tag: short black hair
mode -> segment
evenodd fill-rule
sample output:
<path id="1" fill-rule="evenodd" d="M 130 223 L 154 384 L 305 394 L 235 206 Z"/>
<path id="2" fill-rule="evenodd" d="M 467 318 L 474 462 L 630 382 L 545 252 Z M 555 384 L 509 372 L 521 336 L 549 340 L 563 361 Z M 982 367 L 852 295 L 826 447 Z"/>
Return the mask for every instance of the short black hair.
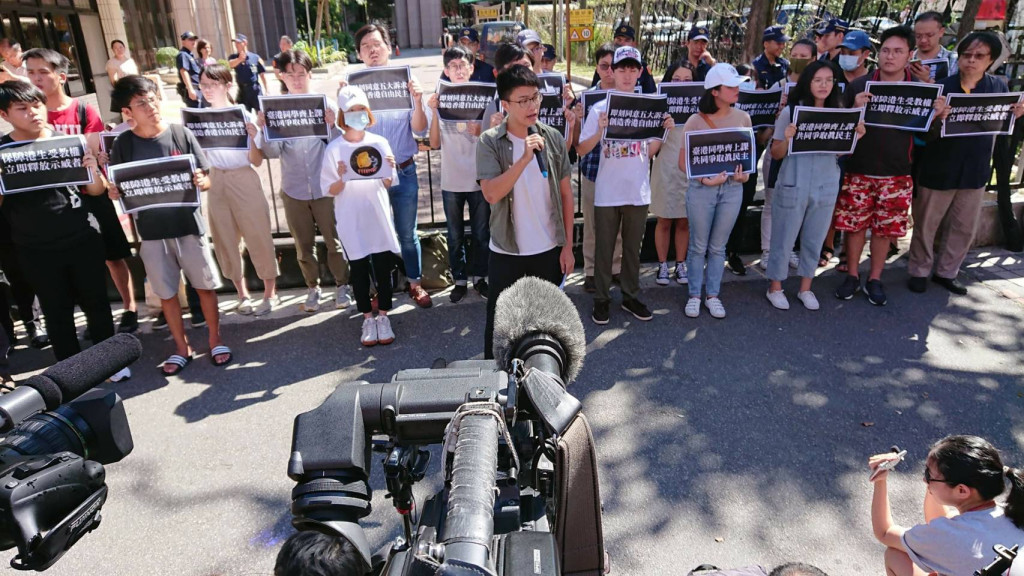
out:
<path id="1" fill-rule="evenodd" d="M 443 63 L 446 68 L 450 62 L 454 60 L 463 60 L 473 65 L 474 56 L 466 49 L 460 46 L 453 46 L 453 47 L 446 49 L 443 55 Z"/>
<path id="2" fill-rule="evenodd" d="M 495 70 L 500 71 L 511 63 L 516 62 L 525 57 L 529 59 L 531 63 L 535 63 L 531 52 L 527 51 L 518 44 L 505 42 L 499 45 L 495 53 L 494 60 L 494 66 Z"/>
<path id="3" fill-rule="evenodd" d="M 840 69 L 830 60 L 815 60 L 809 64 L 801 74 L 795 87 L 790 90 L 788 100 L 792 112 L 794 106 L 800 105 L 813 107 L 815 102 L 811 87 L 814 76 L 822 69 L 829 69 L 833 75 L 833 85 L 829 95 L 825 98 L 823 106 L 827 108 L 842 108 L 841 90 L 837 82 L 844 77 Z"/>
<path id="4" fill-rule="evenodd" d="M 681 68 L 687 69 L 695 73 L 694 67 L 686 60 L 683 60 L 672 64 L 667 68 L 662 80 L 663 83 L 669 83 L 673 82 L 672 78 L 677 70 Z"/>
<path id="5" fill-rule="evenodd" d="M 597 63 L 603 58 L 608 55 L 614 56 L 615 51 L 617 47 L 612 43 L 604 43 L 596 49 L 595 53 L 594 58 L 595 63 Z"/>
<path id="6" fill-rule="evenodd" d="M 111 48 L 113 48 L 115 44 L 121 44 L 121 45 L 126 47 L 126 45 L 123 41 L 119 39 L 114 39 L 110 44 Z"/>
<path id="7" fill-rule="evenodd" d="M 794 562 L 781 565 L 772 570 L 769 576 L 828 576 L 825 572 L 815 566 L 803 563 L 798 563 Z"/>
<path id="8" fill-rule="evenodd" d="M 941 13 L 936 11 L 927 11 L 919 14 L 915 17 L 914 22 L 915 24 L 921 22 L 929 21 L 933 21 L 937 23 L 941 26 L 944 26 L 944 21 L 943 17 Z"/>
<path id="9" fill-rule="evenodd" d="M 313 65 L 312 61 L 307 53 L 301 50 L 293 50 L 283 51 L 278 59 L 281 72 L 287 70 L 288 65 L 293 64 L 300 66 L 308 72 L 312 71 Z"/>
<path id="10" fill-rule="evenodd" d="M 57 74 L 67 74 L 70 67 L 70 61 L 62 54 L 53 50 L 42 48 L 33 48 L 24 53 L 22 57 L 23 61 L 31 59 L 40 59 L 47 63 Z"/>
<path id="11" fill-rule="evenodd" d="M 902 38 L 907 42 L 909 51 L 913 51 L 916 46 L 916 38 L 914 33 L 910 27 L 905 25 L 895 26 L 884 30 L 879 39 L 879 46 L 883 45 L 888 39 L 895 37 Z"/>
<path id="12" fill-rule="evenodd" d="M 540 89 L 541 85 L 535 73 L 529 68 L 518 63 L 499 73 L 497 77 L 497 90 L 501 100 L 507 101 L 511 94 L 516 88 L 523 87 L 535 87 Z"/>
<path id="13" fill-rule="evenodd" d="M 805 38 L 795 41 L 790 49 L 792 53 L 792 49 L 799 45 L 802 45 L 810 47 L 812 58 L 813 59 L 817 57 L 817 47 L 816 43 L 812 40 Z"/>
<path id="14" fill-rule="evenodd" d="M 963 58 L 963 54 L 976 42 L 980 42 L 988 47 L 990 51 L 990 55 L 993 62 L 999 58 L 1003 50 L 1003 46 L 997 35 L 989 31 L 973 31 L 966 36 L 957 46 L 957 50 L 958 58 Z"/>
<path id="15" fill-rule="evenodd" d="M 339 536 L 327 535 L 313 531 L 300 531 L 287 539 L 278 554 L 275 562 L 274 576 L 363 576 L 365 572 L 362 559 L 354 546 L 346 539 Z"/>
<path id="16" fill-rule="evenodd" d="M 130 108 L 131 100 L 137 96 L 144 96 L 150 93 L 157 94 L 157 86 L 152 80 L 140 75 L 129 75 L 119 79 L 114 85 L 111 93 L 112 109 L 119 111 L 125 108 Z"/>
<path id="17" fill-rule="evenodd" d="M 357 54 L 361 47 L 361 42 L 363 38 L 375 32 L 379 33 L 384 43 L 389 47 L 392 45 L 388 30 L 383 26 L 375 24 L 367 24 L 360 28 L 354 35 L 354 41 Z"/>
<path id="18" fill-rule="evenodd" d="M 13 103 L 33 103 L 46 104 L 46 97 L 40 90 L 30 83 L 20 80 L 11 80 L 0 84 L 0 110 L 7 111 Z"/>

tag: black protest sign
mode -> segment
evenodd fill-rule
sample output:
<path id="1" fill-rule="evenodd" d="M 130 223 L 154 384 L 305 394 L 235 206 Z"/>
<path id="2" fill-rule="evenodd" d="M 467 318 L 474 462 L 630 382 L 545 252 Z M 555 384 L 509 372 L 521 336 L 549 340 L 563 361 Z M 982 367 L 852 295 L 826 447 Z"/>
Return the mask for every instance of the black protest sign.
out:
<path id="1" fill-rule="evenodd" d="M 608 95 L 608 123 L 603 138 L 611 140 L 640 141 L 651 139 L 663 140 L 667 131 L 663 126 L 668 109 L 667 96 L 663 94 L 631 94 L 620 92 L 614 92 Z"/>
<path id="2" fill-rule="evenodd" d="M 155 208 L 200 206 L 199 190 L 194 183 L 195 162 L 192 154 L 169 157 L 124 163 L 110 166 L 108 172 L 112 181 L 116 184 L 121 197 L 120 201 L 123 213 L 132 213 Z"/>
<path id="3" fill-rule="evenodd" d="M 750 117 L 753 128 L 773 127 L 781 105 L 781 100 L 783 93 L 782 87 L 777 86 L 769 90 L 749 90 L 741 88 L 738 101 L 735 107 L 747 113 Z"/>
<path id="4" fill-rule="evenodd" d="M 755 147 L 754 134 L 752 128 L 732 128 L 685 132 L 686 143 L 686 170 L 689 178 L 699 178 L 718 175 L 723 172 L 734 174 L 737 165 L 741 165 L 743 173 L 753 173 L 755 169 Z"/>
<path id="5" fill-rule="evenodd" d="M 111 132 L 105 131 L 99 133 L 100 141 L 100 148 L 102 152 L 109 154 L 112 150 L 114 141 L 120 134 L 120 132 Z"/>
<path id="6" fill-rule="evenodd" d="M 797 85 L 797 82 L 786 82 L 785 86 L 784 84 L 783 90 L 784 94 L 788 97 L 788 95 L 792 89 L 793 88 Z"/>
<path id="7" fill-rule="evenodd" d="M 949 61 L 943 58 L 937 58 L 935 59 L 925 60 L 921 61 L 921 64 L 930 68 L 930 78 L 936 81 L 943 80 L 949 76 Z"/>
<path id="8" fill-rule="evenodd" d="M 584 111 L 584 117 L 582 120 L 586 119 L 593 105 L 605 100 L 608 94 L 608 90 L 588 90 L 581 93 L 581 99 Z"/>
<path id="9" fill-rule="evenodd" d="M 548 94 L 542 93 L 542 97 L 539 112 L 538 120 L 560 132 L 565 140 L 568 138 L 568 128 L 563 107 L 563 102 L 561 94 L 557 93 Z"/>
<path id="10" fill-rule="evenodd" d="M 366 94 L 372 112 L 399 111 L 410 110 L 414 107 L 412 97 L 408 86 L 411 79 L 411 74 L 409 66 L 383 67 L 370 68 L 350 73 L 348 77 L 348 84 L 358 87 Z"/>
<path id="11" fill-rule="evenodd" d="M 386 152 L 378 143 L 366 143 L 353 149 L 348 158 L 342 159 L 346 164 L 346 170 L 342 177 L 343 181 L 393 178 L 394 170 L 386 158 Z"/>
<path id="12" fill-rule="evenodd" d="M 865 90 L 872 95 L 866 109 L 864 120 L 866 125 L 918 132 L 928 131 L 934 115 L 934 102 L 942 93 L 942 85 L 913 82 L 876 82 L 868 81 Z"/>
<path id="13" fill-rule="evenodd" d="M 1013 133 L 1015 119 L 1013 112 L 1014 105 L 1022 100 L 1023 93 L 1004 93 L 1002 94 L 949 94 L 947 102 L 951 110 L 942 124 L 941 137 L 954 137 L 1005 134 Z"/>
<path id="14" fill-rule="evenodd" d="M 82 135 L 73 135 L 27 141 L 12 142 L 0 147 L 0 194 L 10 194 L 54 187 L 86 185 L 93 183 L 93 171 L 83 167 L 83 157 L 86 151 L 86 142 Z"/>
<path id="15" fill-rule="evenodd" d="M 268 141 L 278 141 L 312 137 L 329 138 L 329 130 L 325 115 L 327 107 L 326 96 L 319 95 L 297 95 L 259 96 L 260 105 L 265 117 L 265 136 Z"/>
<path id="16" fill-rule="evenodd" d="M 192 132 L 203 150 L 249 150 L 249 140 L 246 124 L 245 108 L 241 106 L 234 106 L 229 108 L 213 109 L 208 108 L 202 109 L 186 108 L 182 110 L 182 123 Z"/>
<path id="17" fill-rule="evenodd" d="M 456 84 L 440 80 L 438 87 L 438 113 L 440 120 L 448 122 L 474 122 L 482 120 L 485 110 L 494 97 L 496 85 L 492 83 L 471 82 Z"/>
<path id="18" fill-rule="evenodd" d="M 852 109 L 821 108 L 796 106 L 793 121 L 797 128 L 797 133 L 789 143 L 789 154 L 821 153 L 830 154 L 852 154 L 856 145 L 856 127 L 862 121 L 864 108 Z"/>
<path id="19" fill-rule="evenodd" d="M 538 75 L 538 79 L 540 83 L 540 91 L 545 94 L 556 94 L 560 96 L 563 94 L 565 84 L 565 80 L 564 76 L 558 73 L 543 73 Z"/>
<path id="20" fill-rule="evenodd" d="M 671 83 L 663 83 L 658 86 L 658 93 L 667 96 L 668 113 L 672 116 L 676 125 L 681 126 L 694 114 L 698 113 L 698 104 L 705 91 L 703 82 L 673 82 Z"/>

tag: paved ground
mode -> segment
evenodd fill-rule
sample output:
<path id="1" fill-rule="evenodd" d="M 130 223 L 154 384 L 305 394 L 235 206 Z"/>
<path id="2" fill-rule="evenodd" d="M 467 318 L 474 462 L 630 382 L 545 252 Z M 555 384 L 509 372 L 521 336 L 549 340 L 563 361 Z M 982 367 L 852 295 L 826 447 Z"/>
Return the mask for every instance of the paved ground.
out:
<path id="1" fill-rule="evenodd" d="M 842 303 L 828 295 L 839 279 L 828 271 L 815 284 L 823 305 L 821 312 L 775 311 L 764 299 L 765 284 L 754 266 L 744 281 L 727 273 L 723 297 L 730 315 L 725 321 L 682 316 L 683 287 L 655 287 L 647 269 L 644 296 L 656 313 L 653 323 L 638 323 L 615 308 L 611 324 L 600 328 L 585 320 L 588 355 L 583 373 L 571 391 L 581 398 L 597 435 L 607 544 L 616 575 L 681 573 L 703 562 L 732 566 L 798 559 L 813 562 L 840 576 L 880 573 L 881 550 L 870 535 L 866 457 L 897 442 L 911 454 L 892 484 L 896 519 L 910 523 L 920 518 L 922 459 L 929 444 L 946 433 L 971 432 L 991 438 L 1017 466 L 1024 463 L 1023 289 L 1019 281 L 1020 257 L 996 249 L 973 252 L 964 277 L 972 293 L 958 298 L 932 286 L 924 296 L 907 292 L 902 258 L 887 275 L 891 301 L 885 308 L 872 307 L 861 297 Z M 178 377 L 163 378 L 154 367 L 170 351 L 165 333 L 152 333 L 147 322 L 140 336 L 146 349 L 131 381 L 114 386 L 126 402 L 136 450 L 122 462 L 108 467 L 109 496 L 100 530 L 87 536 L 48 573 L 73 576 L 172 574 L 183 576 L 270 575 L 277 548 L 289 532 L 290 480 L 285 476 L 293 417 L 318 405 L 340 381 L 386 381 L 398 369 L 429 366 L 434 358 L 468 358 L 480 355 L 485 302 L 472 294 L 455 306 L 442 293 L 431 310 L 414 309 L 403 296 L 392 318 L 399 338 L 393 345 L 366 350 L 358 345 L 359 320 L 353 312 L 328 311 L 307 317 L 296 309 L 301 295 L 291 292 L 284 308 L 262 320 L 226 314 L 225 338 L 236 351 L 236 362 L 225 370 L 212 367 L 204 353 Z M 374 512 L 364 523 L 375 546 L 399 533 L 378 468 L 373 471 Z M 43 365 L 49 353 L 22 348 L 11 357 L 18 380 Z M 568 292 L 586 319 L 591 303 L 575 276 Z M 189 331 L 201 352 L 204 330 Z M 1018 270 L 1013 280 L 998 276 Z"/>

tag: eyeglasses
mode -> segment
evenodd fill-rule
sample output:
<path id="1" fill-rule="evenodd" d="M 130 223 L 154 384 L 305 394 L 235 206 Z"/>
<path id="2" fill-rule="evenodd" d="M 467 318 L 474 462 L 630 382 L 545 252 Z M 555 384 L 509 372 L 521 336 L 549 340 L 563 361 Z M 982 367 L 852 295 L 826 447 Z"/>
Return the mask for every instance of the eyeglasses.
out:
<path id="1" fill-rule="evenodd" d="M 150 98 L 139 99 L 132 102 L 130 104 L 131 107 L 140 107 L 157 108 L 159 105 L 158 100 L 154 97 L 148 97 Z"/>
<path id="2" fill-rule="evenodd" d="M 965 52 L 960 56 L 960 60 L 982 60 L 987 59 L 991 57 L 991 52 Z"/>
<path id="3" fill-rule="evenodd" d="M 468 71 L 470 67 L 463 62 L 452 62 L 446 67 L 453 72 Z"/>
<path id="4" fill-rule="evenodd" d="M 602 71 L 607 71 L 611 69 L 613 65 L 609 64 L 602 63 L 598 65 L 598 69 Z"/>
<path id="5" fill-rule="evenodd" d="M 945 484 L 950 486 L 954 486 L 957 484 L 944 479 L 939 479 L 931 478 L 929 469 L 925 466 L 924 473 L 924 482 L 929 483 L 936 482 Z"/>
<path id="6" fill-rule="evenodd" d="M 535 106 L 539 105 L 542 99 L 542 95 L 539 91 L 535 95 L 529 98 L 513 101 L 508 101 L 508 102 L 516 104 L 522 109 L 529 109 Z"/>

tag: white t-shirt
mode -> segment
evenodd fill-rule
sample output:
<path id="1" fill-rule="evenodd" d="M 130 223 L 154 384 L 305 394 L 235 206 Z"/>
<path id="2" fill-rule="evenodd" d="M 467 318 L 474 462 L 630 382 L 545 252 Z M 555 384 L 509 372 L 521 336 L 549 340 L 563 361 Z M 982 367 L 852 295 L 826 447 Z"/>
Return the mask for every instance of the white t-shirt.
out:
<path id="1" fill-rule="evenodd" d="M 203 150 L 211 166 L 223 170 L 233 170 L 250 166 L 250 162 L 248 156 L 248 150 Z M 243 112 L 247 123 L 255 123 L 256 119 L 255 115 L 246 110 Z"/>
<path id="2" fill-rule="evenodd" d="M 554 205 L 552 201 L 548 181 L 543 176 L 535 158 L 530 161 L 514 185 L 511 198 L 513 223 L 518 253 L 511 255 L 526 256 L 539 254 L 552 249 L 557 245 L 554 218 L 561 218 L 562 214 L 556 214 Z M 523 155 L 525 148 L 525 140 L 506 133 L 512 144 L 512 157 L 518 159 Z M 503 254 L 512 254 L 499 249 L 492 240 L 490 244 L 490 250 Z"/>
<path id="3" fill-rule="evenodd" d="M 595 188 L 595 206 L 641 206 L 650 204 L 651 196 L 649 172 L 648 142 L 625 141 L 601 139 L 601 154 Z M 593 105 L 588 114 L 580 134 L 580 141 L 587 140 L 600 131 L 599 122 L 600 113 L 607 112 L 608 103 L 607 99 Z"/>
<path id="4" fill-rule="evenodd" d="M 440 122 L 441 146 L 441 190 L 449 192 L 470 192 L 479 191 L 480 187 L 476 179 L 476 148 L 480 138 L 471 134 L 469 130 L 473 123 Z"/>
<path id="5" fill-rule="evenodd" d="M 916 525 L 905 532 L 902 539 L 905 548 L 913 563 L 928 572 L 936 572 L 944 576 L 967 576 L 989 564 L 996 557 L 992 547 L 998 543 L 1010 548 L 1018 544 L 1024 547 L 1024 531 L 1016 527 L 1004 514 L 1004 508 L 998 505 L 989 509 L 967 512 L 951 518 L 939 517 L 926 524 Z"/>
<path id="6" fill-rule="evenodd" d="M 383 182 L 383 178 L 392 178 L 392 185 L 398 184 L 398 174 L 385 162 L 384 167 L 379 174 L 381 179 L 349 180 L 340 194 L 334 197 L 337 234 L 350 261 L 364 258 L 375 253 L 388 252 L 399 254 L 400 249 L 393 221 L 388 191 Z M 359 147 L 372 142 L 380 145 L 387 156 L 392 154 L 388 141 L 380 136 L 366 132 L 361 142 L 349 142 L 343 137 L 336 138 L 325 148 L 321 173 L 321 186 L 325 193 L 333 183 L 340 179 L 337 170 L 338 161 L 348 164 L 353 152 Z"/>

